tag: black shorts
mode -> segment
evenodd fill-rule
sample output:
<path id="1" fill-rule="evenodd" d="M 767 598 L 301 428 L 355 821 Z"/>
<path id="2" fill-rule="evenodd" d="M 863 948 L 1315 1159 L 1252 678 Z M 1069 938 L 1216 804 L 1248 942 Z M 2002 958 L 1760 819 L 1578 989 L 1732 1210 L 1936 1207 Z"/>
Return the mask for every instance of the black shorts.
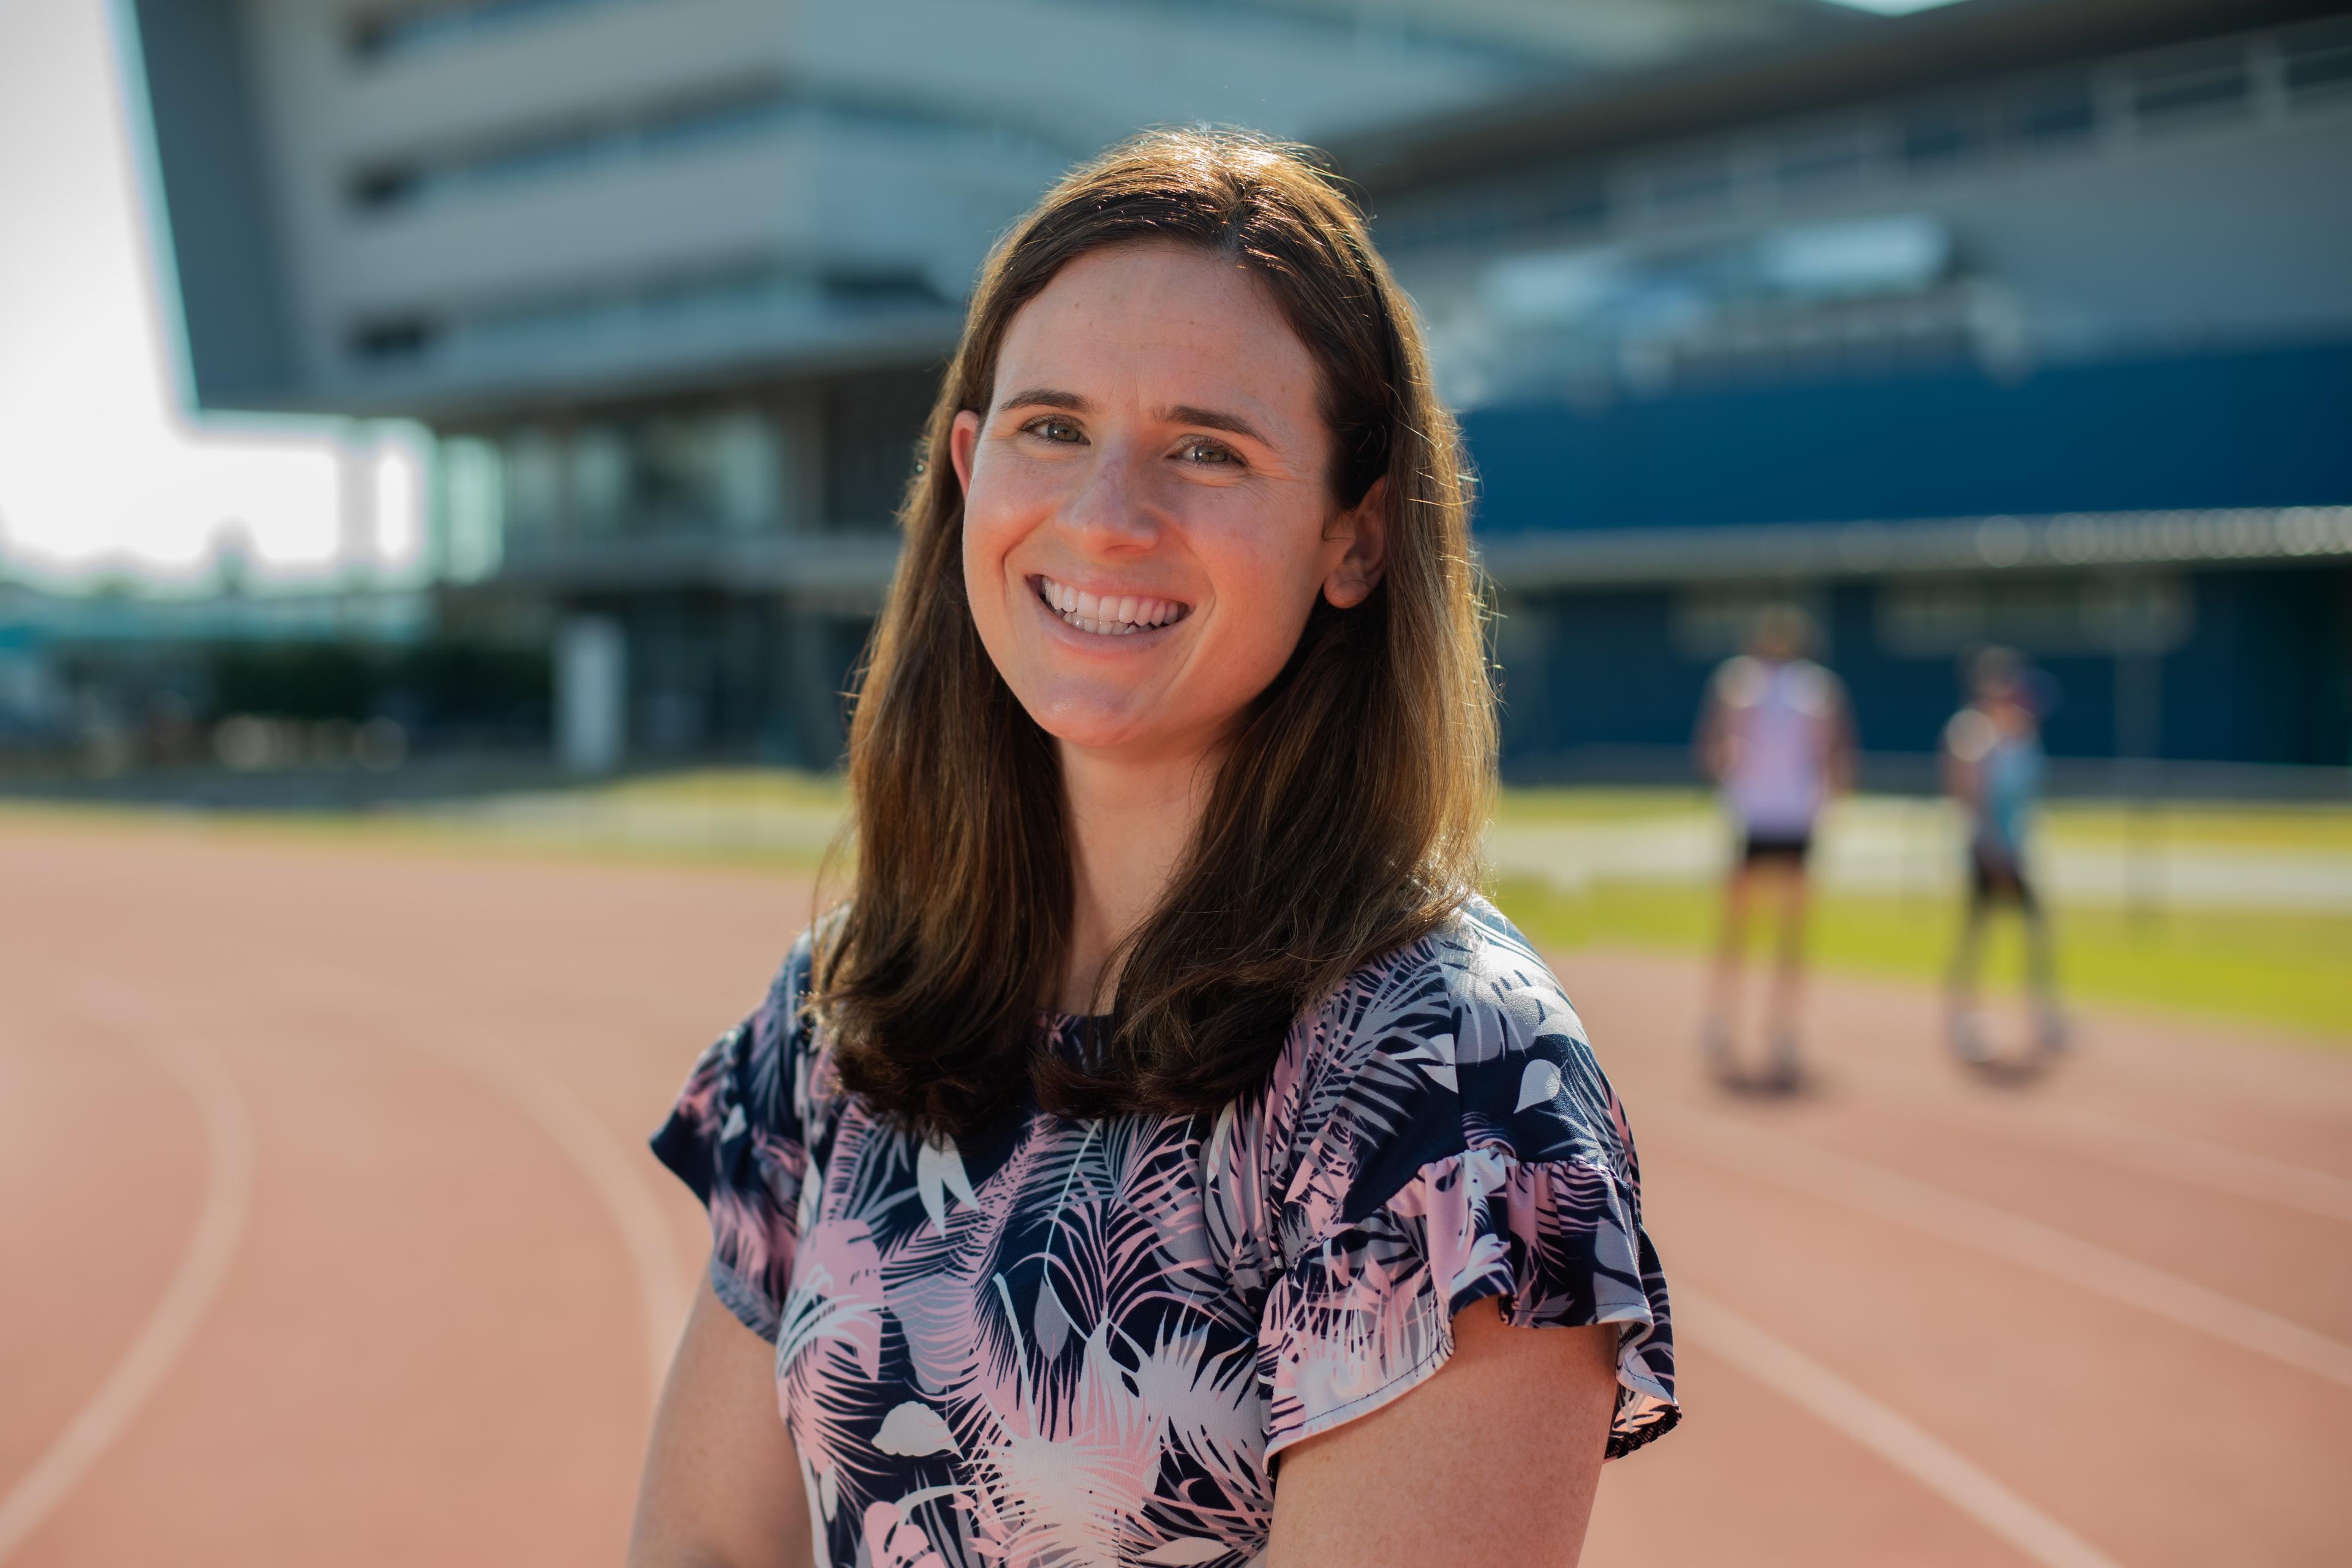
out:
<path id="1" fill-rule="evenodd" d="M 2011 903 L 2030 910 L 2035 907 L 2035 896 L 2021 860 L 1978 846 L 1971 852 L 1971 901 L 1977 904 Z"/>
<path id="2" fill-rule="evenodd" d="M 1805 867 L 1812 838 L 1810 833 L 1775 834 L 1751 832 L 1743 837 L 1739 858 L 1743 866 L 1753 867 L 1764 864 L 1775 864 L 1801 870 Z"/>

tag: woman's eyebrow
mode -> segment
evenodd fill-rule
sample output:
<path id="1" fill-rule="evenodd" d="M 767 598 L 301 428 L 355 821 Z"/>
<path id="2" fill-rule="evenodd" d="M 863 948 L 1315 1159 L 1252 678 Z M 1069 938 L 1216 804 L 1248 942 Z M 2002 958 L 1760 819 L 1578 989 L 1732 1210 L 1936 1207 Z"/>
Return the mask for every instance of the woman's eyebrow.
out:
<path id="1" fill-rule="evenodd" d="M 1190 405 L 1173 405 L 1162 413 L 1163 421 L 1170 424 L 1186 425 L 1223 431 L 1267 446 L 1272 445 L 1254 426 L 1237 415 Z"/>
<path id="2" fill-rule="evenodd" d="M 1019 392 L 1000 400 L 997 405 L 1001 412 L 1017 408 L 1041 406 L 1056 408 L 1074 413 L 1083 413 L 1089 407 L 1086 399 L 1075 393 L 1046 387 L 1036 387 Z"/>

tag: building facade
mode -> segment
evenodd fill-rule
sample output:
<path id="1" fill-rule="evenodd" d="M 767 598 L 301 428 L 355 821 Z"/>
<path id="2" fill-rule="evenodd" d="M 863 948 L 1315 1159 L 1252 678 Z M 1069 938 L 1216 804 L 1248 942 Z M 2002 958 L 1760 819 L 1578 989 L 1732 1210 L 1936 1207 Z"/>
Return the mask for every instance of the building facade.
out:
<path id="1" fill-rule="evenodd" d="M 1066 166 L 1142 123 L 1234 121 L 1332 146 L 1429 325 L 1443 392 L 1462 411 L 1481 481 L 1480 548 L 1501 593 L 1508 765 L 1525 777 L 1679 774 L 1702 680 L 1766 601 L 1811 607 L 1888 783 L 1919 782 L 1969 647 L 2018 644 L 2057 678 L 2050 743 L 2065 757 L 2326 764 L 2352 752 L 2352 12 L 2312 0 L 1969 0 L 1893 19 L 1811 0 L 120 0 L 152 121 L 156 226 L 178 294 L 191 399 L 201 407 L 421 419 L 437 435 L 432 510 L 442 619 L 456 635 L 556 649 L 558 714 L 574 762 L 742 754 L 821 766 L 839 754 L 844 689 L 897 552 L 891 518 L 973 274 L 992 238 Z"/>
<path id="2" fill-rule="evenodd" d="M 446 616 L 460 633 L 537 638 L 558 650 L 559 710 L 579 762 L 736 752 L 822 765 L 839 752 L 843 687 L 896 555 L 891 519 L 972 277 L 990 243 L 1064 168 L 1145 123 L 1212 120 L 1326 139 L 1493 101 L 1542 81 L 1647 67 L 1698 48 L 1752 45 L 1829 26 L 1813 0 L 1602 0 L 1567 9 L 1518 0 L 1357 7 L 1310 0 L 125 0 L 125 27 L 152 117 L 156 206 L 184 323 L 191 395 L 200 406 L 422 419 L 438 435 L 433 514 Z"/>

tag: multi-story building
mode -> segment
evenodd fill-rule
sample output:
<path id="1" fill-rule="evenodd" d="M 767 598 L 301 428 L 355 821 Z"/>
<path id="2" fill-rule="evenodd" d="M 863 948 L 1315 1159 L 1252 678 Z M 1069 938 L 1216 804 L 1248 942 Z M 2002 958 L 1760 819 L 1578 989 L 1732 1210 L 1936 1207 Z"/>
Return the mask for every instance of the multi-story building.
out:
<path id="1" fill-rule="evenodd" d="M 1144 123 L 1208 119 L 1326 140 L 1488 103 L 1533 88 L 1870 23 L 1812 0 L 1398 0 L 1377 7 L 1310 0 L 129 0 L 123 13 L 152 119 L 156 190 L 196 401 L 206 409 L 295 410 L 422 419 L 439 436 L 433 520 L 449 618 L 529 626 L 558 646 L 559 710 L 577 761 L 734 750 L 821 763 L 838 752 L 842 686 L 896 552 L 889 521 L 972 274 L 991 240 L 1066 165 Z"/>
<path id="2" fill-rule="evenodd" d="M 2271 0 L 1976 0 L 1901 21 L 1525 97 L 1343 145 L 1343 162 L 1370 195 L 1384 249 L 1429 318 L 1440 369 L 1482 471 L 1482 551 L 1501 591 L 1509 759 L 1527 776 L 1679 768 L 1705 677 L 1770 597 L 1810 605 L 1853 692 L 1865 747 L 1925 761 L 1956 698 L 1955 661 L 1977 644 L 2019 645 L 2057 679 L 2048 741 L 2062 756 L 2337 765 L 2352 762 L 2352 9 Z"/>

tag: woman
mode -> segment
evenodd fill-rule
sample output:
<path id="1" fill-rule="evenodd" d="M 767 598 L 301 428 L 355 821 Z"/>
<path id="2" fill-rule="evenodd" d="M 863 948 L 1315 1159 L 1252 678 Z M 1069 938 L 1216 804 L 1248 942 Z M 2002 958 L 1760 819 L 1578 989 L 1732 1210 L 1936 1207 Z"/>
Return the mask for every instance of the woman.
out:
<path id="1" fill-rule="evenodd" d="M 1297 153 L 1241 135 L 1167 132 L 1132 142 L 1071 174 L 1003 242 L 982 275 L 903 513 L 908 541 L 872 651 L 850 739 L 856 853 L 853 895 L 795 948 L 766 1003 L 698 1063 L 655 1148 L 710 1207 L 715 1247 L 656 1422 L 633 1552 L 638 1564 L 1015 1565 L 1573 1562 L 1601 1461 L 1664 1431 L 1675 1416 L 1663 1280 L 1640 1224 L 1635 1167 L 1622 1117 L 1553 977 L 1472 889 L 1495 745 L 1453 424 L 1432 399 L 1416 325 L 1351 209 Z"/>

